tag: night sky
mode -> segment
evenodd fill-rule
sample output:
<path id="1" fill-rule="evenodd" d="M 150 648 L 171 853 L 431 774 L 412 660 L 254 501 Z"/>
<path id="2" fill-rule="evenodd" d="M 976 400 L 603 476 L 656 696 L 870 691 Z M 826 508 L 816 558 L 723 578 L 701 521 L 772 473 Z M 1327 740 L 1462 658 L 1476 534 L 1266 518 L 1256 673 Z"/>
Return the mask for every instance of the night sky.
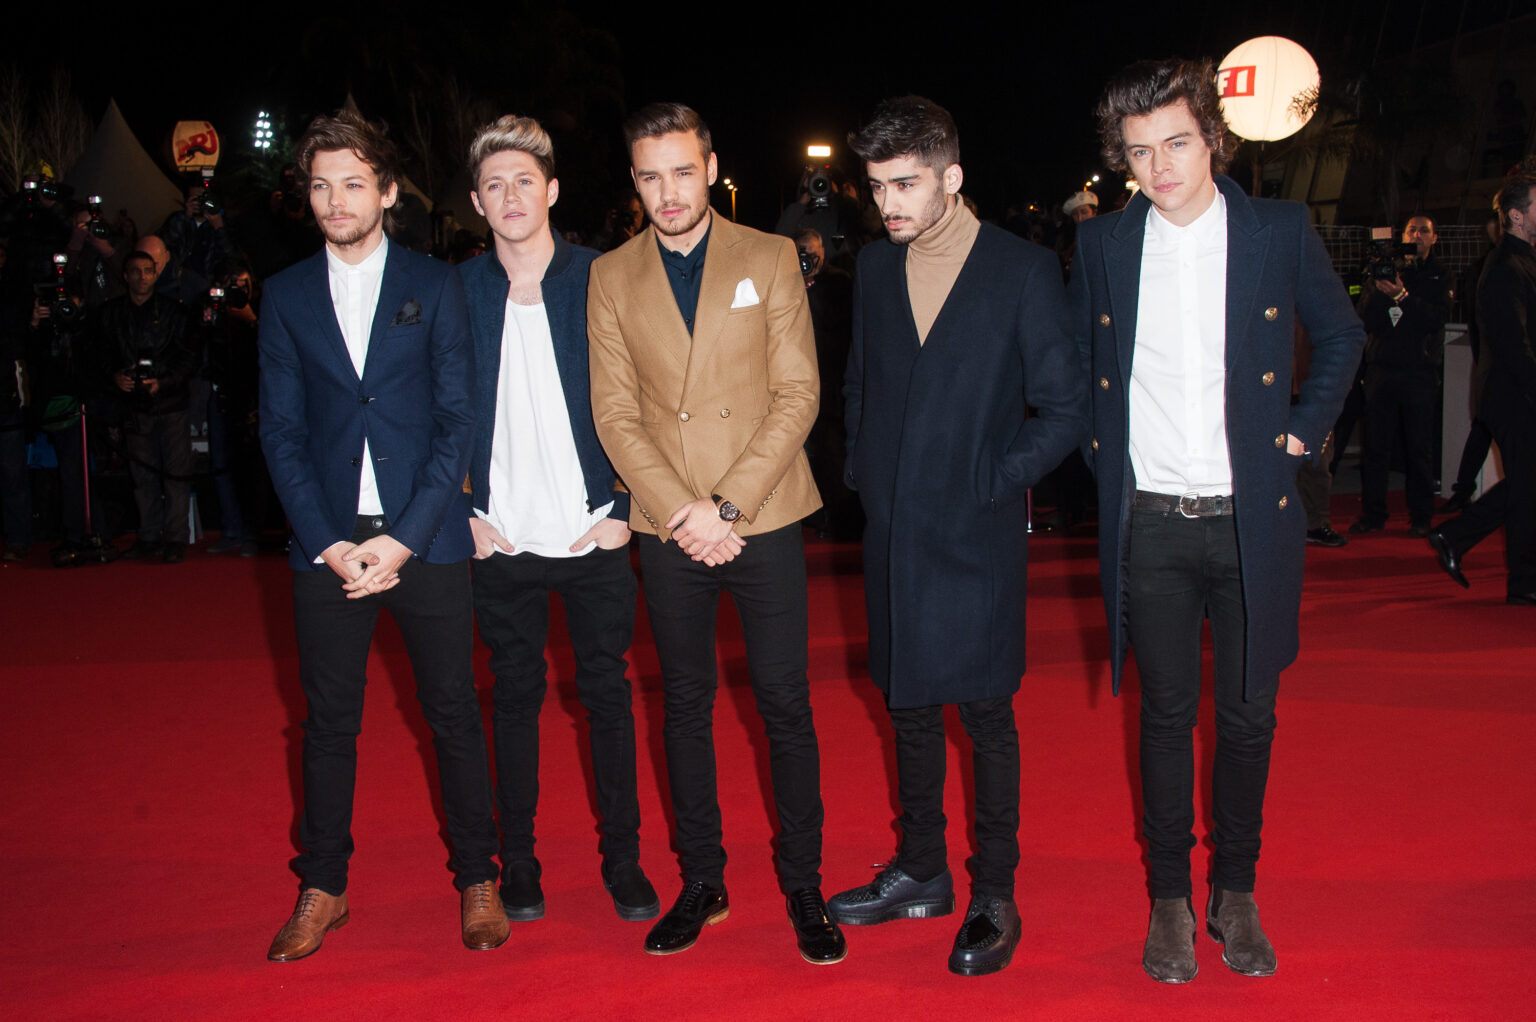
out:
<path id="1" fill-rule="evenodd" d="M 291 129 L 340 104 L 350 88 L 365 113 L 398 122 L 402 94 L 437 92 L 420 83 L 449 72 L 496 111 L 532 114 L 555 129 L 565 205 L 576 189 L 588 193 L 574 208 L 601 209 L 627 178 L 618 122 L 626 110 L 655 99 L 676 99 L 698 108 L 713 130 L 722 173 L 739 181 L 740 220 L 770 227 L 782 203 L 792 198 L 807 142 L 825 141 L 837 146 L 881 98 L 911 91 L 949 107 L 960 127 L 966 190 L 990 217 L 1001 217 L 1008 202 L 1058 203 L 1086 177 L 1101 170 L 1091 112 L 1105 79 L 1130 60 L 1176 55 L 1220 57 L 1254 35 L 1284 34 L 1310 49 L 1326 77 L 1361 70 L 1379 48 L 1401 47 L 1426 19 L 1488 19 L 1508 10 L 1508 0 L 1469 0 L 1468 4 L 1407 0 L 1297 0 L 1290 4 L 1249 4 L 1203 0 L 1158 4 L 1053 5 L 1026 15 L 1026 4 L 982 14 L 974 4 L 872 5 L 867 14 L 812 4 L 697 5 L 501 4 L 410 7 L 365 2 L 355 14 L 327 5 L 311 18 L 286 22 L 258 5 L 205 5 L 205 13 L 173 22 L 142 7 L 85 21 L 61 5 L 30 5 L 21 23 L 47 21 L 6 35 L 7 56 L 36 78 L 61 61 L 72 73 L 75 91 L 94 121 L 113 96 L 147 148 L 160 157 L 175 119 L 212 119 L 229 147 L 244 144 L 256 108 L 284 111 Z"/>

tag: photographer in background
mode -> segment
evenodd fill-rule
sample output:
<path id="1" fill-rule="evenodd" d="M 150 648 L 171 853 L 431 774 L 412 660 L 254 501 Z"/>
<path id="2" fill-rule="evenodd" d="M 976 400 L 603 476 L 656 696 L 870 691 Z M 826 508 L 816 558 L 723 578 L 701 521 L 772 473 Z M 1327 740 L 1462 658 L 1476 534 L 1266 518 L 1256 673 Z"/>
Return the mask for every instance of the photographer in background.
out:
<path id="1" fill-rule="evenodd" d="M 153 258 L 138 251 L 125 258 L 126 294 L 102 305 L 92 332 L 96 348 L 106 363 L 111 387 L 122 397 L 124 438 L 139 518 L 137 541 L 123 556 L 136 559 L 159 555 L 165 563 L 181 563 L 188 540 L 192 460 L 187 382 L 198 360 L 189 338 L 188 315 L 181 303 L 156 292 L 157 271 Z"/>
<path id="2" fill-rule="evenodd" d="M 808 520 L 822 538 L 857 541 L 862 531 L 862 516 L 857 497 L 843 482 L 843 463 L 845 443 L 841 389 L 852 337 L 853 284 L 851 275 L 840 267 L 827 265 L 823 236 L 813 228 L 803 227 L 794 236 L 813 324 L 822 396 L 815 422 L 805 445 L 814 477 L 824 504 Z"/>
<path id="3" fill-rule="evenodd" d="M 85 205 L 76 209 L 71 216 L 72 229 L 66 250 L 70 257 L 71 272 L 79 280 L 85 305 L 93 308 L 124 293 L 121 268 L 123 253 L 131 246 L 119 236 L 114 238 L 114 232 L 101 215 L 101 196 L 91 196 Z"/>
<path id="4" fill-rule="evenodd" d="M 169 295 L 190 306 L 201 303 L 209 288 L 233 269 L 239 261 L 238 251 L 226 229 L 221 199 L 206 179 L 196 179 L 186 186 L 184 209 L 170 215 L 157 232 L 169 253 L 169 261 L 157 286 L 160 293 Z"/>
<path id="5" fill-rule="evenodd" d="M 200 328 L 202 357 L 200 375 L 209 385 L 207 416 L 210 467 L 219 504 L 221 537 L 206 548 L 210 555 L 238 551 L 243 558 L 257 555 L 260 526 L 259 497 L 266 489 L 265 479 L 259 479 L 262 461 L 254 428 L 257 402 L 257 303 L 251 271 L 241 267 L 211 290 L 203 305 Z"/>
<path id="6" fill-rule="evenodd" d="M 800 230 L 808 228 L 818 232 L 823 241 L 824 262 L 852 274 L 857 253 L 862 243 L 862 210 L 857 200 L 848 197 L 841 186 L 843 177 L 833 167 L 806 167 L 799 184 L 797 201 L 784 208 L 773 233 L 794 239 Z"/>
<path id="7" fill-rule="evenodd" d="M 1420 214 L 1407 220 L 1398 252 L 1390 260 L 1379 258 L 1373 262 L 1358 310 L 1368 334 L 1364 360 L 1365 370 L 1364 439 L 1362 459 L 1362 514 L 1347 530 L 1355 535 L 1383 530 L 1388 516 L 1386 496 L 1389 465 L 1396 437 L 1402 436 L 1410 536 L 1428 537 L 1433 510 L 1435 434 L 1440 371 L 1443 357 L 1443 331 L 1450 304 L 1449 273 L 1431 251 L 1437 237 L 1433 220 Z"/>

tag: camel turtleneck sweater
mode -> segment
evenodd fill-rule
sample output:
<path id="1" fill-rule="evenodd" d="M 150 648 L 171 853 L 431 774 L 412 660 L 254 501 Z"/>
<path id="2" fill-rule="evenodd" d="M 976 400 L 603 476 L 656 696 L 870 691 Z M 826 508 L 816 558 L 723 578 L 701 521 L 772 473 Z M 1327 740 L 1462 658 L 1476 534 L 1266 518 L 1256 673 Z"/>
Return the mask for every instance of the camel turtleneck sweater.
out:
<path id="1" fill-rule="evenodd" d="M 968 256 L 979 232 L 980 222 L 956 195 L 953 207 L 931 228 L 909 244 L 905 262 L 905 270 L 910 302 L 920 344 L 924 343 Z"/>

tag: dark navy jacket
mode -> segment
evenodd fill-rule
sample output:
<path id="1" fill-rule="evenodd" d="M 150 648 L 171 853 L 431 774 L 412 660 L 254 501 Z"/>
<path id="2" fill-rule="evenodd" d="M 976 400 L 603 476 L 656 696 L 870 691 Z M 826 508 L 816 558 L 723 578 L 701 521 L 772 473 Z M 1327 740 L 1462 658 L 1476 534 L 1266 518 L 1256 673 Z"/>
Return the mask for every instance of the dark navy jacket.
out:
<path id="1" fill-rule="evenodd" d="M 259 329 L 261 440 L 273 483 L 294 532 L 289 564 L 296 570 L 319 570 L 313 559 L 336 542 L 350 539 L 355 528 L 365 436 L 391 536 L 429 563 L 454 563 L 469 558 L 474 550 L 467 519 L 456 513 L 471 446 L 473 426 L 470 390 L 474 367 L 462 285 L 449 266 L 390 242 L 362 377 L 354 368 L 335 314 L 324 250 L 265 282 Z"/>
<path id="2" fill-rule="evenodd" d="M 616 474 L 597 437 L 592 419 L 586 313 L 588 270 L 598 251 L 571 245 L 555 235 L 555 252 L 541 283 L 555 357 L 586 490 L 588 513 L 613 501 L 608 517 L 628 521 L 629 493 L 615 490 Z M 468 301 L 477 372 L 474 389 L 475 438 L 469 470 L 471 507 L 488 511 L 489 475 L 509 279 L 493 250 L 459 266 Z M 474 514 L 472 509 L 466 508 L 466 517 Z"/>

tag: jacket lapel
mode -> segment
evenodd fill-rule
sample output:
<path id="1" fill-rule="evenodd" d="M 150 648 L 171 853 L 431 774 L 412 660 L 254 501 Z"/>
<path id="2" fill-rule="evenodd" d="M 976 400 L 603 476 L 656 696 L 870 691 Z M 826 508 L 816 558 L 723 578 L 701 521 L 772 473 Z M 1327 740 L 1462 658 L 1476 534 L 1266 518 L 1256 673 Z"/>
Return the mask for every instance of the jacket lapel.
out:
<path id="1" fill-rule="evenodd" d="M 404 249 L 390 241 L 369 339 L 369 344 L 364 364 L 364 378 L 375 361 L 375 355 L 388 354 L 379 350 L 387 343 L 385 339 L 391 323 L 404 304 L 412 297 L 409 293 L 410 277 L 405 268 L 402 256 Z"/>
<path id="2" fill-rule="evenodd" d="M 691 385 L 707 367 L 730 313 L 738 283 L 747 275 L 735 247 L 740 238 L 716 216 L 705 258 L 698 304 L 687 364 L 683 395 L 687 396 Z M 759 301 L 763 300 L 764 285 L 759 294 Z"/>
<path id="3" fill-rule="evenodd" d="M 653 227 L 647 227 L 643 235 L 638 259 L 633 269 L 633 294 L 646 297 L 639 303 L 647 322 L 649 336 L 660 339 L 662 348 L 672 359 L 680 369 L 687 369 L 691 341 L 674 296 L 659 251 Z M 708 273 L 704 279 L 707 286 Z"/>
<path id="4" fill-rule="evenodd" d="M 1235 183 L 1224 177 L 1218 177 L 1217 181 L 1227 204 L 1226 322 L 1226 363 L 1229 370 L 1233 363 L 1233 355 L 1247 340 L 1247 324 L 1253 323 L 1252 314 L 1269 247 L 1271 227 L 1260 224 L 1247 197 Z"/>
<path id="5" fill-rule="evenodd" d="M 1134 196 L 1120 215 L 1114 228 L 1105 238 L 1104 247 L 1105 268 L 1109 283 L 1110 313 L 1114 325 L 1121 380 L 1128 384 L 1135 340 L 1140 288 L 1140 274 L 1147 216 L 1151 201 L 1139 194 Z"/>
<path id="6" fill-rule="evenodd" d="M 329 284 L 329 272 L 326 254 L 323 248 L 312 259 L 306 270 L 303 287 L 315 319 L 319 325 L 333 356 L 356 376 L 335 312 L 335 306 Z"/>

